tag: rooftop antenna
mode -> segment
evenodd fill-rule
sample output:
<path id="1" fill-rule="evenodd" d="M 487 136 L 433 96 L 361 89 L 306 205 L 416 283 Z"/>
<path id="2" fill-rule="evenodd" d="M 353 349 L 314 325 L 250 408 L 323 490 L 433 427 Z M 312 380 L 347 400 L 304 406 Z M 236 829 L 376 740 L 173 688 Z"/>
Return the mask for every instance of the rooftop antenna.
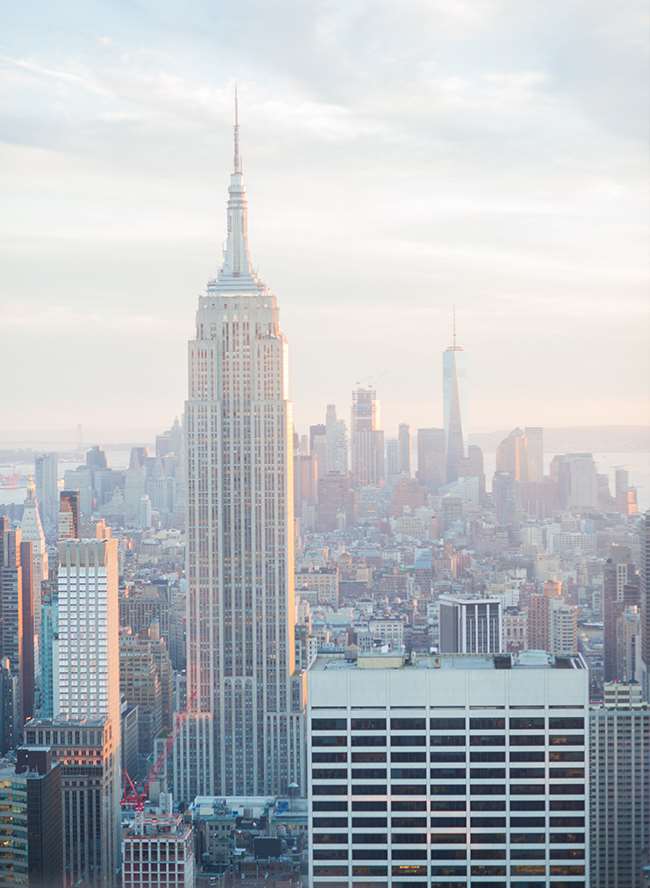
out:
<path id="1" fill-rule="evenodd" d="M 238 104 L 238 88 L 236 83 L 234 94 L 234 174 L 242 173 L 239 140 L 239 127 Z"/>

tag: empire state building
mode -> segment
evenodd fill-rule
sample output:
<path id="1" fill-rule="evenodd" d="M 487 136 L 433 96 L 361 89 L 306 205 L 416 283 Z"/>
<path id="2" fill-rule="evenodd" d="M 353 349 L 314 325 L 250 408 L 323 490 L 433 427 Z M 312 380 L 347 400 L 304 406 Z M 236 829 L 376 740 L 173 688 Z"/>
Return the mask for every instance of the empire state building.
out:
<path id="1" fill-rule="evenodd" d="M 253 270 L 248 243 L 248 205 L 240 155 L 237 101 L 235 97 L 234 156 L 227 206 L 227 239 L 221 268 L 198 301 L 195 338 L 188 343 L 188 393 L 186 409 L 187 509 L 187 681 L 188 719 L 206 717 L 201 730 L 187 737 L 201 748 L 187 749 L 188 769 L 209 768 L 215 793 L 223 795 L 256 795 L 285 792 L 290 782 L 302 783 L 304 737 L 301 678 L 294 676 L 294 595 L 292 418 L 288 390 L 287 342 L 281 331 L 277 299 Z"/>

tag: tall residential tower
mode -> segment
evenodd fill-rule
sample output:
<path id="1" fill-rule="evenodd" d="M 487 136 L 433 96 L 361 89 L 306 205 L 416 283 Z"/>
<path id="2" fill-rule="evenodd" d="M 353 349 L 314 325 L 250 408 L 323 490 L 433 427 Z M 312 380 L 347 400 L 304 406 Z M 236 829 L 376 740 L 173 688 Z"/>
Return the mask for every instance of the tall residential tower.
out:
<path id="1" fill-rule="evenodd" d="M 248 239 L 248 207 L 239 148 L 239 127 L 236 113 L 234 132 L 234 163 L 227 207 L 227 240 L 221 269 L 199 298 L 195 335 L 188 348 L 189 391 L 186 406 L 187 509 L 187 696 L 195 739 L 185 743 L 188 770 L 196 769 L 196 761 L 209 761 L 214 773 L 214 790 L 220 795 L 254 795 L 284 791 L 290 782 L 299 781 L 304 746 L 299 685 L 291 680 L 294 669 L 293 455 L 291 407 L 288 397 L 287 342 L 280 329 L 277 299 L 252 268 Z"/>

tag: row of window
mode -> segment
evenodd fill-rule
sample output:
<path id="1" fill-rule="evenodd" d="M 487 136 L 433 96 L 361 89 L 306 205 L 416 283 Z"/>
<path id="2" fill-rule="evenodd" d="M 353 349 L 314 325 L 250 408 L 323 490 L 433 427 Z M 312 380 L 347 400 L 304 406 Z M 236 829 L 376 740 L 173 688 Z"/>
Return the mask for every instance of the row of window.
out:
<path id="1" fill-rule="evenodd" d="M 410 718 L 400 717 L 391 719 L 381 718 L 350 718 L 350 727 L 351 731 L 386 731 L 390 720 L 390 730 L 427 730 L 427 719 L 423 717 Z M 508 722 L 509 730 L 545 730 L 546 719 L 543 715 L 533 717 L 509 717 Z M 506 719 L 502 717 L 469 717 L 469 730 L 504 730 L 506 726 Z M 312 718 L 311 723 L 312 731 L 346 731 L 348 726 L 348 718 Z M 436 718 L 428 718 L 430 730 L 466 730 L 467 722 L 466 717 Z M 584 730 L 584 719 L 580 717 L 566 717 L 548 716 L 548 729 L 571 730 Z"/>
<path id="2" fill-rule="evenodd" d="M 420 747 L 427 746 L 427 738 L 426 734 L 406 735 L 352 735 L 349 744 L 347 735 L 323 734 L 312 737 L 312 747 L 383 747 Z M 492 734 L 469 735 L 469 746 L 506 746 L 506 739 L 510 746 L 578 746 L 585 746 L 584 734 L 539 735 L 521 734 L 498 735 Z M 433 735 L 429 736 L 429 746 L 434 747 L 466 747 L 468 738 L 466 735 Z"/>
<path id="3" fill-rule="evenodd" d="M 394 767 L 390 769 L 390 779 L 426 780 L 428 776 L 432 779 L 467 779 L 467 771 L 465 767 L 447 768 L 424 768 Z M 510 779 L 544 779 L 546 775 L 545 767 L 510 767 L 508 772 Z M 339 768 L 313 768 L 312 780 L 347 780 L 350 773 L 346 767 Z M 470 767 L 470 779 L 506 779 L 506 769 L 503 768 Z M 572 767 L 558 767 L 549 769 L 549 779 L 584 779 L 584 768 Z M 351 772 L 351 779 L 387 779 L 387 768 L 356 768 L 352 767 Z"/>
<path id="4" fill-rule="evenodd" d="M 538 817 L 511 815 L 510 820 L 510 828 L 546 828 L 546 816 Z M 313 829 L 334 828 L 349 829 L 347 816 L 337 817 L 317 817 L 313 817 Z M 392 828 L 399 827 L 419 828 L 427 826 L 427 817 L 409 816 L 392 816 L 390 822 Z M 451 817 L 438 814 L 430 818 L 430 826 L 435 827 L 466 827 L 466 815 Z M 471 827 L 506 827 L 507 823 L 505 812 L 502 816 L 471 816 Z M 374 817 L 352 816 L 352 827 L 388 828 L 388 817 Z M 575 827 L 584 828 L 585 822 L 584 817 L 550 817 L 550 827 Z"/>
<path id="5" fill-rule="evenodd" d="M 511 876 L 523 875 L 546 876 L 546 866 L 531 864 L 514 864 L 509 867 Z M 585 866 L 580 864 L 570 865 L 550 865 L 550 875 L 569 876 L 585 876 Z M 428 876 L 428 865 L 398 865 L 390 868 L 392 876 L 409 875 Z M 507 867 L 500 865 L 472 865 L 471 870 L 471 876 L 507 875 Z M 314 876 L 347 876 L 348 872 L 347 866 L 335 865 L 314 865 L 313 870 Z M 388 876 L 388 866 L 379 866 L 352 865 L 352 875 L 381 876 Z M 466 881 L 458 883 L 453 882 L 427 883 L 431 886 L 437 884 L 446 888 L 452 888 L 457 885 L 461 888 L 466 888 Z M 535 883 L 529 883 L 511 882 L 513 887 L 521 888 L 526 884 L 535 885 Z M 398 883 L 410 887 L 410 882 Z M 396 882 L 392 880 L 392 887 L 396 888 Z M 537 883 L 537 888 L 541 888 L 542 883 Z M 441 875 L 441 873 L 432 873 L 432 875 Z M 573 886 L 577 883 L 567 883 Z M 485 887 L 485 882 L 480 884 Z"/>
<path id="6" fill-rule="evenodd" d="M 410 811 L 414 812 L 425 811 L 466 811 L 466 799 L 454 800 L 435 800 L 413 799 L 403 800 L 391 799 L 391 811 Z M 545 811 L 547 802 L 543 799 L 532 799 L 520 800 L 510 798 L 509 803 L 510 811 Z M 491 811 L 506 810 L 506 799 L 469 799 L 472 811 Z M 585 811 L 585 799 L 556 799 L 549 802 L 550 811 Z M 351 812 L 364 811 L 388 811 L 388 800 L 351 800 Z M 311 805 L 314 812 L 334 811 L 347 812 L 349 803 L 345 800 L 314 800 Z"/>
<path id="7" fill-rule="evenodd" d="M 312 751 L 312 763 L 347 763 L 349 758 L 352 763 L 372 763 L 387 762 L 388 751 L 375 751 L 351 752 L 336 750 L 338 751 Z M 428 754 L 428 762 L 466 762 L 466 750 L 447 750 L 431 749 Z M 469 755 L 470 763 L 479 762 L 506 762 L 506 750 L 477 750 L 471 749 Z M 509 750 L 509 762 L 545 762 L 546 754 L 544 750 L 511 750 Z M 584 750 L 549 750 L 549 763 L 572 762 L 583 762 L 585 757 Z M 390 754 L 391 763 L 415 763 L 427 761 L 427 753 L 423 751 L 398 751 L 391 749 Z"/>
<path id="8" fill-rule="evenodd" d="M 473 888 L 546 888 L 546 881 L 519 879 L 512 881 L 495 880 L 482 881 L 473 883 Z M 391 882 L 392 888 L 412 888 L 416 885 L 426 885 L 430 888 L 467 888 L 467 882 L 430 880 L 426 882 L 408 880 L 397 880 L 393 878 Z M 550 881 L 550 888 L 585 888 L 585 881 L 572 879 L 568 881 L 562 879 Z M 346 880 L 342 881 L 333 881 L 329 879 L 325 881 L 315 880 L 312 888 L 349 888 L 350 883 Z M 373 877 L 372 881 L 354 878 L 353 888 L 387 888 L 387 883 L 376 881 Z M 442 873 L 435 873 L 435 875 L 442 875 Z M 356 872 L 357 876 L 362 874 Z"/>
<path id="9" fill-rule="evenodd" d="M 430 839 L 430 844 L 506 844 L 506 833 L 471 833 L 468 840 L 466 833 L 405 833 L 391 832 L 390 845 L 404 844 L 427 845 Z M 312 835 L 312 844 L 317 845 L 326 844 L 347 845 L 350 838 L 352 844 L 388 844 L 387 832 L 351 833 L 346 832 L 318 833 Z M 583 844 L 585 840 L 585 832 L 551 832 L 548 837 L 549 844 Z M 545 844 L 547 840 L 545 833 L 510 833 L 510 842 L 522 844 Z M 438 825 L 433 821 L 432 826 Z"/>
<path id="10" fill-rule="evenodd" d="M 386 784 L 355 784 L 339 783 L 337 784 L 316 784 L 312 786 L 312 795 L 334 796 L 339 795 L 384 796 L 390 791 L 393 795 L 466 795 L 467 783 L 447 784 L 414 783 L 392 784 L 390 790 Z M 549 784 L 545 783 L 531 784 L 522 784 L 510 783 L 506 785 L 501 783 L 469 784 L 469 795 L 547 795 L 585 795 L 585 784 Z"/>

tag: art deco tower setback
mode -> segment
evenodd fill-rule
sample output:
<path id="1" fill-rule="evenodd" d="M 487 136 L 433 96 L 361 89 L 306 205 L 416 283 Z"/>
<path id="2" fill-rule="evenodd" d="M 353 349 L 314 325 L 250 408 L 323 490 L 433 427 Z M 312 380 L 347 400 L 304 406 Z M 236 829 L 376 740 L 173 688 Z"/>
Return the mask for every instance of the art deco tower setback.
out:
<path id="1" fill-rule="evenodd" d="M 296 778 L 303 745 L 299 700 L 292 709 L 294 658 L 293 462 L 291 405 L 288 399 L 287 343 L 280 329 L 277 300 L 253 269 L 249 252 L 247 218 L 248 208 L 239 149 L 239 125 L 236 111 L 234 134 L 234 163 L 227 207 L 227 240 L 221 269 L 199 298 L 195 338 L 188 343 L 189 394 L 186 406 L 187 510 L 187 673 L 189 710 L 209 714 L 212 724 L 210 758 L 214 767 L 215 792 L 226 795 L 250 795 L 282 791 Z"/>

